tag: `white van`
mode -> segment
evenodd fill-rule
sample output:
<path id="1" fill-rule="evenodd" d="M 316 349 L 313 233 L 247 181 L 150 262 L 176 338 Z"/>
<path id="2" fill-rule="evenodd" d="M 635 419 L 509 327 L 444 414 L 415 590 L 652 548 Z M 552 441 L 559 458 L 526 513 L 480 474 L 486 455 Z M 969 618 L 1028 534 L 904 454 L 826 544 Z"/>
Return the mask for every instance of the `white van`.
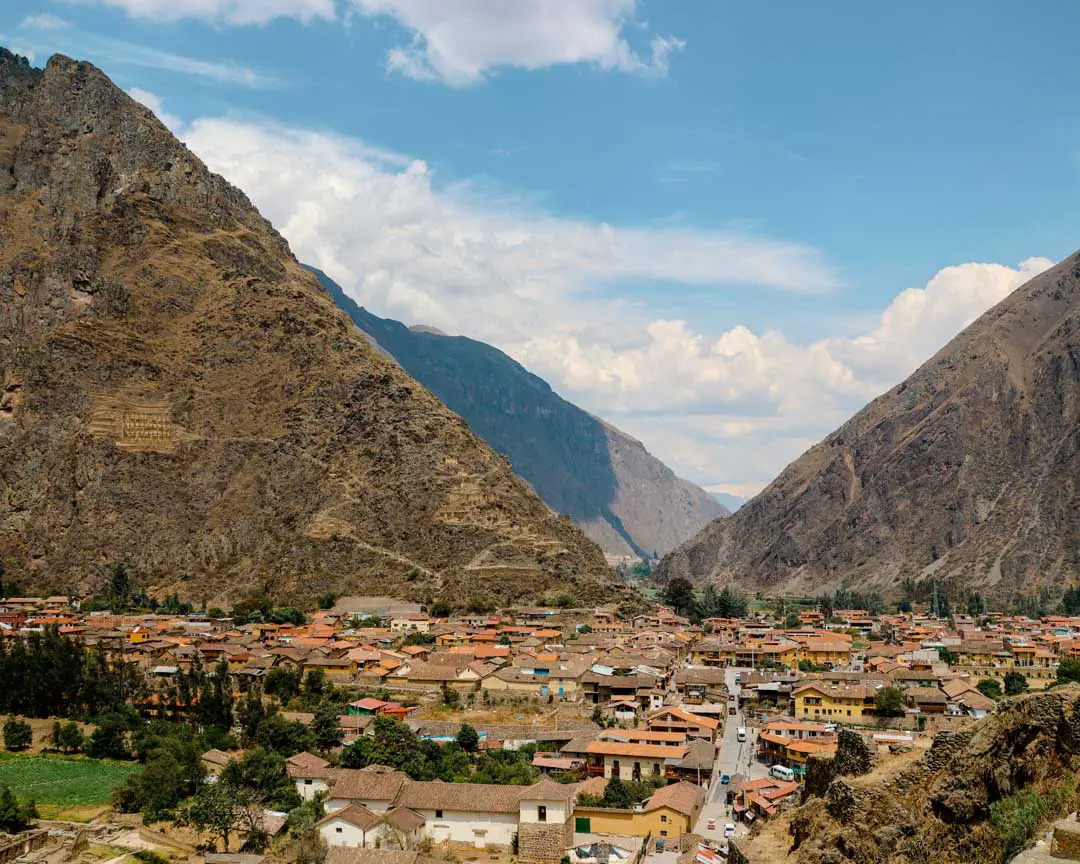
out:
<path id="1" fill-rule="evenodd" d="M 745 742 L 747 739 L 747 729 L 744 727 L 739 727 L 737 730 L 737 742 Z"/>
<path id="2" fill-rule="evenodd" d="M 770 768 L 770 775 L 775 778 L 789 782 L 794 781 L 795 777 L 794 771 L 790 768 L 780 765 L 775 765 Z"/>

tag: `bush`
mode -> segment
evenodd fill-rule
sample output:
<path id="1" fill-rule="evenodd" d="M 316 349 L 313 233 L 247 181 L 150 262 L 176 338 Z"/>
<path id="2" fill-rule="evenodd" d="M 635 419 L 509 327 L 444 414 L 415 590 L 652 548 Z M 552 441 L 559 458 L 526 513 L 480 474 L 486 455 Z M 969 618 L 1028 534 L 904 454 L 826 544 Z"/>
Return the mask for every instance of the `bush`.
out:
<path id="1" fill-rule="evenodd" d="M 5 723 L 3 729 L 4 746 L 6 750 L 13 752 L 26 751 L 32 744 L 32 730 L 29 724 L 20 719 L 9 717 Z"/>
<path id="2" fill-rule="evenodd" d="M 976 683 L 976 688 L 985 696 L 996 701 L 1001 699 L 1003 695 L 1001 683 L 995 679 L 983 679 Z"/>
<path id="3" fill-rule="evenodd" d="M 1071 800 L 1075 787 L 1074 779 L 1070 776 L 1047 796 L 1040 795 L 1031 789 L 1026 789 L 993 803 L 990 808 L 990 821 L 1002 845 L 1002 862 L 1007 861 L 1029 844 L 1043 822 L 1059 816 Z"/>
<path id="4" fill-rule="evenodd" d="M 69 753 L 79 752 L 83 748 L 84 739 L 77 723 L 72 721 L 62 724 L 58 721 L 54 723 L 51 737 L 53 747 L 58 750 Z"/>
<path id="5" fill-rule="evenodd" d="M 1029 684 L 1026 676 L 1019 672 L 1011 671 L 1004 676 L 1004 692 L 1006 696 L 1012 696 L 1021 694 L 1025 692 L 1029 689 Z"/>

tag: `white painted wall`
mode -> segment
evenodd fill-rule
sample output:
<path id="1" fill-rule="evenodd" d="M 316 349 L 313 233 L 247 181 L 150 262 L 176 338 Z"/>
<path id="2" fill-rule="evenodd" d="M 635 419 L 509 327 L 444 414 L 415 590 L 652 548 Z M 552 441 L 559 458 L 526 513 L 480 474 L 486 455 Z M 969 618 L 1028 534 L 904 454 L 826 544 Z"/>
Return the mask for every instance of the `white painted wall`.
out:
<path id="1" fill-rule="evenodd" d="M 453 842 L 469 843 L 478 848 L 484 848 L 488 846 L 510 846 L 514 835 L 518 828 L 518 812 L 493 814 L 444 810 L 439 818 L 434 810 L 417 810 L 426 820 L 425 834 L 437 843 L 448 839 Z"/>
<path id="2" fill-rule="evenodd" d="M 298 793 L 303 801 L 311 801 L 318 793 L 330 791 L 328 783 L 324 780 L 316 778 L 307 779 L 303 778 L 296 778 L 295 785 Z"/>
<path id="3" fill-rule="evenodd" d="M 326 843 L 330 846 L 361 847 L 365 846 L 365 832 L 343 819 L 331 819 L 320 826 L 320 832 Z"/>
<path id="4" fill-rule="evenodd" d="M 383 800 L 355 799 L 328 799 L 325 803 L 325 809 L 328 814 L 344 808 L 353 803 L 360 804 L 375 812 L 384 812 L 390 809 L 390 802 Z"/>
<path id="5" fill-rule="evenodd" d="M 519 816 L 520 823 L 539 823 L 538 807 L 543 806 L 547 807 L 545 824 L 561 824 L 567 821 L 569 814 L 566 802 L 548 801 L 533 801 L 523 800 L 520 805 Z"/>

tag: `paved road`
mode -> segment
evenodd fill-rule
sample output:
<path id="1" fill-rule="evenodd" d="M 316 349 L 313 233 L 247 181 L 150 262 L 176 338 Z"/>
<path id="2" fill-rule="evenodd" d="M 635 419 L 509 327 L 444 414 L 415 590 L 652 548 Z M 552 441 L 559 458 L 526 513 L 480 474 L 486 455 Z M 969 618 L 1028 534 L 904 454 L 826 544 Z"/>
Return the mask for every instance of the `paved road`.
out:
<path id="1" fill-rule="evenodd" d="M 740 707 L 737 714 L 727 716 L 723 738 L 718 749 L 713 778 L 706 803 L 699 818 L 695 832 L 709 839 L 722 840 L 724 823 L 733 821 L 726 803 L 726 795 L 729 787 L 720 783 L 720 775 L 727 774 L 730 778 L 737 774 L 752 777 L 765 776 L 767 770 L 753 759 L 756 736 L 754 730 L 748 730 L 747 740 L 741 743 L 737 739 L 737 730 L 744 725 L 745 719 Z M 750 670 L 731 668 L 726 670 L 726 685 L 730 693 L 735 693 L 738 701 L 739 689 L 735 681 L 736 674 L 749 672 Z M 742 823 L 736 823 L 736 836 L 740 836 L 748 831 Z M 716 820 L 716 829 L 709 831 L 706 826 L 710 817 Z"/>

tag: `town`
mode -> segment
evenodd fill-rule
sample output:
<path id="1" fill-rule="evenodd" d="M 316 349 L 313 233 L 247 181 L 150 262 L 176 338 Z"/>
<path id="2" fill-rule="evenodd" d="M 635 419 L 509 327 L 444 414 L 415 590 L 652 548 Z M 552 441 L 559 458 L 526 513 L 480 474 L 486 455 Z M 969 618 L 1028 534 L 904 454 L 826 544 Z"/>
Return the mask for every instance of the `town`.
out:
<path id="1" fill-rule="evenodd" d="M 945 617 L 905 602 L 895 614 L 834 607 L 829 601 L 737 597 L 724 618 L 676 615 L 680 600 L 633 615 L 624 607 L 574 607 L 568 603 L 473 612 L 376 597 L 325 596 L 316 610 L 260 608 L 196 610 L 173 596 L 148 614 L 65 597 L 10 597 L 0 600 L 0 711 L 6 714 L 0 776 L 0 821 L 15 837 L 4 860 L 61 861 L 86 836 L 108 852 L 253 864 L 266 856 L 317 864 L 397 864 L 476 857 L 533 864 L 603 861 L 719 861 L 730 844 L 800 802 L 803 787 L 844 748 L 869 764 L 900 764 L 925 752 L 933 735 L 987 715 L 1004 698 L 1080 678 L 1080 617 L 1010 615 L 979 607 Z M 131 593 L 128 573 L 114 567 L 113 595 Z"/>

